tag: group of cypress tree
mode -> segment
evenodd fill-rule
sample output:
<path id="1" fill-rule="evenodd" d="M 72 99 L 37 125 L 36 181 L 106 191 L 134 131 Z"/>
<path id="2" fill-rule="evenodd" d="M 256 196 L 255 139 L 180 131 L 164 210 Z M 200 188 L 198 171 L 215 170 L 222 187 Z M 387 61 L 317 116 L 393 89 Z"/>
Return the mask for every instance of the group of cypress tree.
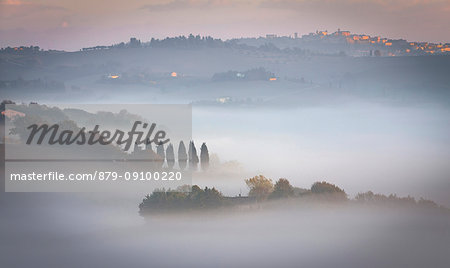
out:
<path id="1" fill-rule="evenodd" d="M 189 169 L 193 170 L 197 170 L 199 162 L 202 170 L 207 170 L 209 167 L 209 154 L 208 149 L 205 142 L 203 143 L 200 149 L 200 159 L 199 157 L 194 142 L 190 141 L 188 148 L 188 151 L 186 151 L 186 147 L 183 141 L 180 141 L 177 152 L 179 169 L 184 171 L 189 165 Z M 164 145 L 156 145 L 156 153 L 162 160 L 163 158 L 163 163 L 166 162 L 169 169 L 173 169 L 176 161 L 174 149 L 173 145 L 169 144 L 165 150 Z M 151 145 L 147 146 L 152 151 Z"/>

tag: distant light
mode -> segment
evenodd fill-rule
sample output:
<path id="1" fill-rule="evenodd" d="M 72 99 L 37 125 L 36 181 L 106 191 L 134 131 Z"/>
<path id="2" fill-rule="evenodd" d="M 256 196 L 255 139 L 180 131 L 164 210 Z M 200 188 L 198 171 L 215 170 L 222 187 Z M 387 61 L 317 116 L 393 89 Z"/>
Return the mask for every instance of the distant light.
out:
<path id="1" fill-rule="evenodd" d="M 272 77 L 268 79 L 271 81 L 276 81 L 278 79 L 276 77 Z"/>
<path id="2" fill-rule="evenodd" d="M 391 42 L 387 42 L 386 41 L 385 46 L 392 46 L 392 43 Z"/>
<path id="3" fill-rule="evenodd" d="M 171 77 L 177 77 L 177 73 L 176 72 L 172 72 L 171 75 Z"/>
<path id="4" fill-rule="evenodd" d="M 7 117 L 13 119 L 11 118 L 20 117 L 24 117 L 25 115 L 26 114 L 13 110 L 4 110 L 6 111 L 2 111 L 1 114 Z"/>
<path id="5" fill-rule="evenodd" d="M 218 102 L 223 104 L 228 102 L 232 99 L 229 97 L 221 97 L 216 99 L 217 101 Z"/>
<path id="6" fill-rule="evenodd" d="M 109 78 L 114 79 L 120 78 L 119 77 L 119 75 L 110 75 Z"/>

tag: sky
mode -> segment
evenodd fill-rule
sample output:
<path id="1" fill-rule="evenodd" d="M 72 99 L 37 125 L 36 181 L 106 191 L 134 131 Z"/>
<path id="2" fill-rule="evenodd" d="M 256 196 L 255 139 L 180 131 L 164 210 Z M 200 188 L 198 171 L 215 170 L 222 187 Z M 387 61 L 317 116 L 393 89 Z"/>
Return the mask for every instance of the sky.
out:
<path id="1" fill-rule="evenodd" d="M 296 32 L 301 35 L 320 30 L 327 30 L 333 32 L 338 29 L 390 38 L 401 38 L 410 41 L 422 41 L 442 43 L 450 42 L 450 0 L 344 0 L 340 1 L 326 0 L 280 0 L 276 1 L 262 0 L 167 0 L 155 1 L 129 0 L 125 1 L 113 0 L 79 0 L 75 1 L 53 0 L 0 0 L 0 47 L 26 45 L 37 45 L 45 49 L 55 49 L 75 51 L 83 47 L 113 44 L 128 40 L 132 36 L 147 42 L 152 38 L 193 34 L 208 35 L 218 38 L 258 37 L 271 33 L 279 35 L 292 35 Z"/>

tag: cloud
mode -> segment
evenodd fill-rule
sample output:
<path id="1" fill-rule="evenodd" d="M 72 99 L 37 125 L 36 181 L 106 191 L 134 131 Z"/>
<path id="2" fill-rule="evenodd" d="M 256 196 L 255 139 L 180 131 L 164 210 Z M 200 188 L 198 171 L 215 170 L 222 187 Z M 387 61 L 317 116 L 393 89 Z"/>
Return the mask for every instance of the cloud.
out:
<path id="1" fill-rule="evenodd" d="M 168 2 L 158 3 L 154 3 L 145 5 L 140 8 L 145 9 L 152 12 L 165 11 L 172 11 L 188 9 L 205 9 L 226 8 L 230 8 L 247 5 L 251 2 L 231 0 L 173 0 Z"/>
<path id="2" fill-rule="evenodd" d="M 67 11 L 67 9 L 61 6 L 53 5 L 39 4 L 26 1 L 16 0 L 3 0 L 1 1 L 0 2 L 0 6 L 2 6 L 2 9 L 7 9 L 2 12 L 14 10 L 33 11 L 54 10 Z"/>
<path id="3" fill-rule="evenodd" d="M 0 5 L 12 6 L 16 6 L 23 5 L 22 1 L 18 0 L 3 0 L 5 1 L 0 1 Z"/>
<path id="4" fill-rule="evenodd" d="M 46 17 L 49 13 L 54 14 L 66 13 L 69 11 L 64 7 L 56 5 L 51 5 L 35 3 L 26 1 L 16 0 L 4 0 L 0 2 L 0 24 L 5 28 L 5 24 L 9 24 L 13 21 L 23 18 L 29 18 L 35 15 L 39 17 Z"/>
<path id="5" fill-rule="evenodd" d="M 449 9 L 450 3 L 448 0 L 343 0 L 339 1 L 325 0 L 308 0 L 310 1 L 302 0 L 264 0 L 260 2 L 260 7 L 268 8 L 291 9 L 301 9 L 309 7 L 316 7 L 324 9 L 335 6 L 340 7 L 350 7 L 352 12 L 356 13 L 359 11 L 357 7 L 376 7 L 381 8 L 386 11 L 404 11 L 407 9 L 418 7 L 428 7 Z"/>

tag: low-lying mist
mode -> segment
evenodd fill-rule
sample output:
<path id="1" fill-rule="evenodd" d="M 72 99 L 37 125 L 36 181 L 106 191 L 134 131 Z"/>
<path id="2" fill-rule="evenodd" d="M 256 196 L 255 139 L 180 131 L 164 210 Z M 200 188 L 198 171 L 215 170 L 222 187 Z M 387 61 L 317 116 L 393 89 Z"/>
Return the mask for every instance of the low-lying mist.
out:
<path id="1" fill-rule="evenodd" d="M 1 56 L 0 95 L 19 103 L 37 102 L 41 104 L 64 103 L 69 107 L 74 104 L 134 104 L 193 104 L 192 136 L 197 148 L 205 141 L 210 154 L 210 170 L 194 172 L 193 183 L 202 187 L 216 187 L 228 200 L 240 194 L 245 198 L 249 190 L 244 180 L 260 174 L 275 181 L 284 176 L 296 187 L 309 189 L 315 181 L 327 181 L 344 189 L 351 199 L 359 192 L 371 191 L 387 195 L 422 197 L 450 208 L 450 147 L 449 70 L 449 56 L 403 57 L 357 57 L 314 55 L 293 57 L 287 53 L 243 48 L 186 49 L 182 48 L 147 48 L 82 51 L 73 53 L 45 53 L 21 57 Z M 384 205 L 365 205 L 354 202 L 307 202 L 301 198 L 208 210 L 190 210 L 150 214 L 147 218 L 140 217 L 138 205 L 153 189 L 144 188 L 132 193 L 0 193 L 0 267 L 21 267 L 258 267 L 419 267 L 448 268 L 450 263 L 450 213 L 446 210 Z M 259 80 L 237 79 L 247 72 L 261 67 L 273 75 Z M 237 75 L 231 79 L 213 81 L 216 74 Z M 2 164 L 0 176 L 6 173 Z"/>
<path id="2" fill-rule="evenodd" d="M 2 196 L 1 243 L 2 267 L 205 267 L 420 267 L 448 267 L 450 242 L 450 214 L 433 210 L 397 207 L 382 207 L 352 204 L 314 203 L 291 201 L 270 202 L 255 206 L 251 209 L 232 209 L 164 214 L 156 214 L 144 219 L 138 216 L 136 202 L 139 198 L 135 196 L 117 196 L 101 194 L 8 194 Z"/>
<path id="3" fill-rule="evenodd" d="M 224 179 L 228 185 L 220 189 L 231 195 L 237 195 L 240 189 L 245 194 L 244 177 L 260 174 L 273 179 L 286 178 L 295 186 L 309 188 L 314 181 L 325 180 L 335 183 L 344 188 L 348 194 L 353 196 L 359 192 L 370 190 L 386 194 L 394 193 L 405 196 L 410 195 L 431 199 L 445 206 L 450 206 L 449 192 L 450 184 L 448 176 L 450 169 L 447 163 L 450 153 L 448 149 L 450 125 L 450 111 L 446 108 L 436 105 L 415 105 L 397 106 L 359 101 L 340 105 L 326 105 L 285 109 L 261 108 L 228 108 L 194 107 L 193 116 L 193 140 L 206 141 L 211 152 L 217 154 L 221 160 L 237 160 L 245 171 L 239 179 Z M 211 176 L 211 183 L 204 186 L 217 186 L 218 181 Z"/>

